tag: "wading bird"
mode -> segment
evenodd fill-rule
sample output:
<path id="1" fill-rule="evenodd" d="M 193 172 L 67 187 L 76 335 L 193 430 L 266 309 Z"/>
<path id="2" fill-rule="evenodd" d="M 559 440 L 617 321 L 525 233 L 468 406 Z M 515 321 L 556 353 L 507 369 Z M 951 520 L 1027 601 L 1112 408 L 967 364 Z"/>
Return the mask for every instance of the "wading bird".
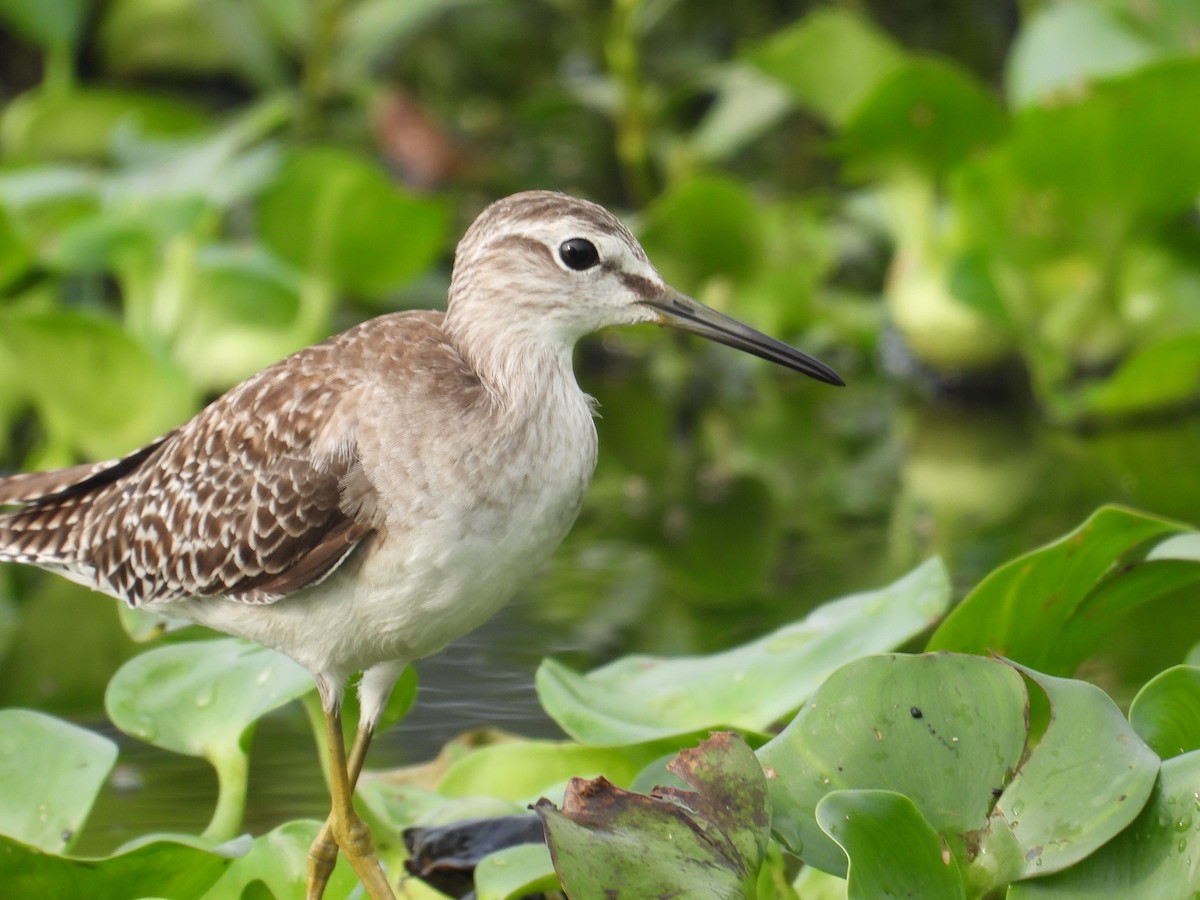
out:
<path id="1" fill-rule="evenodd" d="M 396 680 L 409 662 L 430 655 L 489 618 L 560 543 L 579 511 L 597 457 L 592 400 L 578 387 L 571 364 L 576 340 L 605 326 L 654 323 L 692 332 L 836 385 L 842 380 L 823 363 L 680 294 L 665 283 L 629 230 L 601 206 L 555 193 L 533 190 L 495 202 L 478 217 L 457 247 L 446 312 L 408 311 L 381 316 L 284 359 L 235 387 L 183 425 L 122 459 L 0 479 L 0 559 L 50 570 L 143 609 L 189 620 L 275 648 L 310 670 L 316 683 L 326 720 L 332 813 L 310 851 L 308 897 L 320 898 L 340 848 L 373 899 L 393 896 L 366 826 L 353 809 L 352 795 L 372 734 Z M 345 683 L 360 671 L 361 716 L 348 759 L 339 714 Z"/>

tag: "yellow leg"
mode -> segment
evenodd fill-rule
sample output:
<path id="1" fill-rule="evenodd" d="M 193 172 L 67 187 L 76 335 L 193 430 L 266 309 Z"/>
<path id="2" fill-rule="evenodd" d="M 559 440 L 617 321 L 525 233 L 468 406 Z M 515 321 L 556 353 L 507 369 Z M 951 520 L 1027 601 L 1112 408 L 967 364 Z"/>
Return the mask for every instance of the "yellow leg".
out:
<path id="1" fill-rule="evenodd" d="M 346 856 L 372 900 L 394 900 L 394 895 L 375 855 L 369 829 L 353 809 L 353 789 L 361 770 L 372 731 L 359 729 L 348 762 L 346 757 L 342 733 L 340 711 L 325 711 L 332 800 L 331 813 L 309 852 L 307 900 L 320 900 L 337 858 L 339 848 Z"/>

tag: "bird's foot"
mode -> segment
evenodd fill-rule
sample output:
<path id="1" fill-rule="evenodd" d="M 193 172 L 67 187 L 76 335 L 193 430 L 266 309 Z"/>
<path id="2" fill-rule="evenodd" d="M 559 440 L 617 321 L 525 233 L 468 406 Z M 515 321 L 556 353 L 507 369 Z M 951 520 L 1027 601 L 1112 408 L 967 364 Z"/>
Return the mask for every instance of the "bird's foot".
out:
<path id="1" fill-rule="evenodd" d="M 339 849 L 353 868 L 371 900 L 395 900 L 395 896 L 376 856 L 369 828 L 356 814 L 340 818 L 332 812 L 310 849 L 308 857 L 308 882 L 306 894 L 307 900 L 320 900 L 334 867 Z"/>
<path id="2" fill-rule="evenodd" d="M 323 825 L 318 835 L 309 849 L 308 858 L 306 900 L 322 900 L 325 889 L 336 863 L 339 851 L 338 845 L 333 835 L 332 814 Z"/>

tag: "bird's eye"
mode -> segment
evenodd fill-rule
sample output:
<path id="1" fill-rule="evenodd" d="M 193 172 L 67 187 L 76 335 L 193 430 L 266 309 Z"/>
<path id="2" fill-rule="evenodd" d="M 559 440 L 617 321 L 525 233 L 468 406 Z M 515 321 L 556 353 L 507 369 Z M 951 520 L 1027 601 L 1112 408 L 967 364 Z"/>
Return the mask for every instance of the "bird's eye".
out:
<path id="1" fill-rule="evenodd" d="M 591 268 L 599 262 L 599 254 L 594 244 L 584 238 L 573 238 L 565 241 L 560 245 L 559 252 L 560 257 L 565 265 L 572 270 L 581 271 Z"/>

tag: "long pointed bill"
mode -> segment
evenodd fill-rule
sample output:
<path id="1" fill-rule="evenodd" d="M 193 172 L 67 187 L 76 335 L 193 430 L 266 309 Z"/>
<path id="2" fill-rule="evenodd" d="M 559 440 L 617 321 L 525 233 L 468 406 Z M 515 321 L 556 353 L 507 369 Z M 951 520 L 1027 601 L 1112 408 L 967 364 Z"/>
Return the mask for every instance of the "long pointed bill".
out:
<path id="1" fill-rule="evenodd" d="M 802 373 L 820 381 L 837 386 L 844 386 L 844 382 L 834 370 L 810 356 L 708 307 L 668 287 L 661 297 L 641 301 L 660 314 L 659 324 L 689 332 L 743 351 Z"/>

